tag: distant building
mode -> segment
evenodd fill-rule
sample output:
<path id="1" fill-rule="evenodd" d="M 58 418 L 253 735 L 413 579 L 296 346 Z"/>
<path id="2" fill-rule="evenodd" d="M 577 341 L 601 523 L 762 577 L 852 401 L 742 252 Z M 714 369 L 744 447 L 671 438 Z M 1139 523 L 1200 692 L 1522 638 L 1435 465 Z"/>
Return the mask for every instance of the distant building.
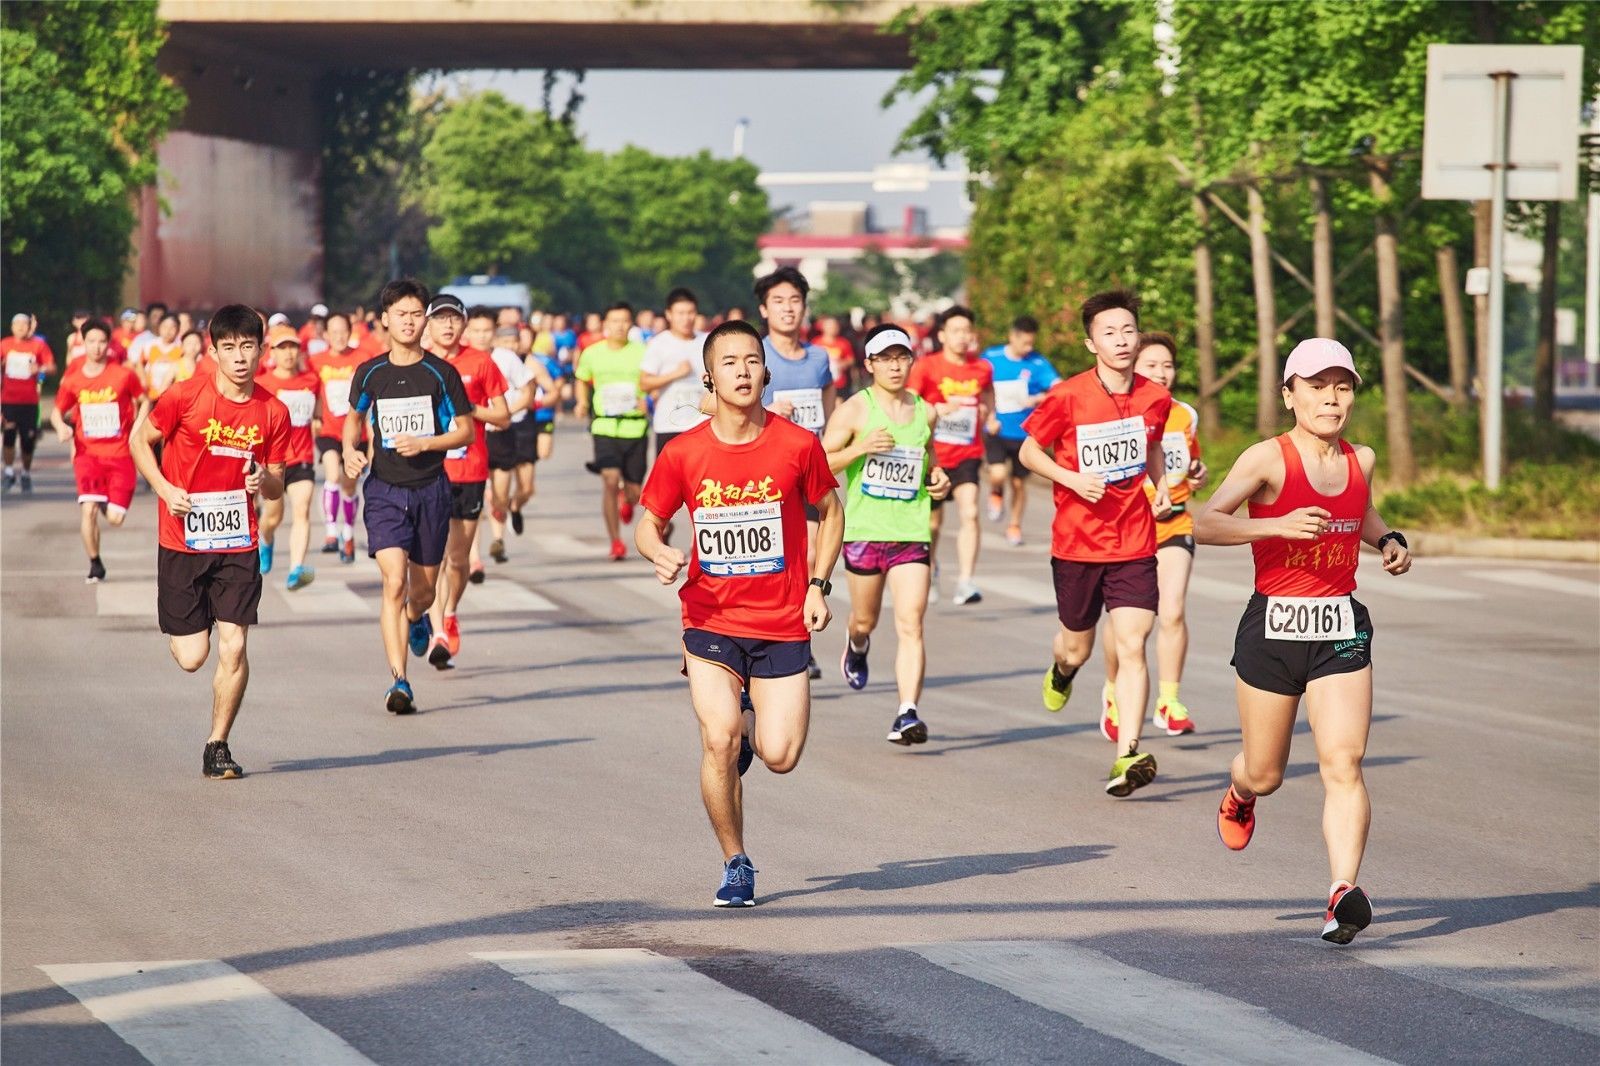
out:
<path id="1" fill-rule="evenodd" d="M 900 259 L 926 259 L 941 251 L 964 252 L 969 242 L 964 229 L 929 229 L 926 209 L 907 206 L 899 231 L 883 231 L 873 227 L 870 206 L 862 201 L 812 201 L 807 216 L 797 222 L 781 219 L 773 231 L 757 239 L 761 257 L 755 272 L 759 275 L 785 265 L 798 267 L 816 289 L 825 291 L 830 273 L 849 269 L 849 265 L 863 256 L 868 249 L 877 249 L 889 257 Z"/>

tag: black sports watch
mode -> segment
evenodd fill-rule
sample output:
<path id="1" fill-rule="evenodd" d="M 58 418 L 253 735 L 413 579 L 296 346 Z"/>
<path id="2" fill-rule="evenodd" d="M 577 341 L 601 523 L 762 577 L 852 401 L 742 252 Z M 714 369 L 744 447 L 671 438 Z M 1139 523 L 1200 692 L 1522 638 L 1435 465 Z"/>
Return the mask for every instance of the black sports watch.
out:
<path id="1" fill-rule="evenodd" d="M 1376 544 L 1376 548 L 1381 552 L 1389 541 L 1397 541 L 1401 547 L 1409 550 L 1409 546 L 1405 537 L 1398 531 L 1391 531 L 1380 537 Z"/>
<path id="2" fill-rule="evenodd" d="M 809 585 L 821 589 L 825 597 L 831 595 L 832 587 L 831 581 L 821 578 L 814 577 L 810 579 Z"/>

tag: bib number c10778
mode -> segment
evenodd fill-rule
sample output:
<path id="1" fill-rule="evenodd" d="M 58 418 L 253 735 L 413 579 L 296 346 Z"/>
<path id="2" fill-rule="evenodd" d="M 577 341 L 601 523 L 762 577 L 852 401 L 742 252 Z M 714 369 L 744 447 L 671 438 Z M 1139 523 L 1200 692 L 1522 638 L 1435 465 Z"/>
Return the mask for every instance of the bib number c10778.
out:
<path id="1" fill-rule="evenodd" d="M 788 401 L 792 406 L 791 421 L 803 428 L 814 431 L 821 429 L 825 424 L 822 399 L 822 389 L 818 388 L 775 390 L 773 396 L 774 403 Z"/>
<path id="2" fill-rule="evenodd" d="M 249 502 L 246 492 L 242 489 L 228 491 L 197 493 L 190 494 L 191 509 L 184 517 L 185 544 L 195 551 L 213 551 L 249 547 L 253 541 L 249 523 Z"/>
<path id="3" fill-rule="evenodd" d="M 1108 483 L 1116 483 L 1144 473 L 1147 463 L 1147 429 L 1141 417 L 1131 417 L 1113 421 L 1079 426 L 1076 439 L 1079 471 L 1101 474 Z"/>
<path id="4" fill-rule="evenodd" d="M 895 447 L 887 452 L 867 455 L 863 466 L 860 487 L 861 494 L 874 498 L 907 501 L 915 499 L 922 487 L 925 451 L 909 447 Z"/>
<path id="5" fill-rule="evenodd" d="M 781 504 L 773 502 L 752 505 L 698 508 L 692 515 L 697 555 L 702 573 L 722 577 L 751 576 L 781 572 L 785 567 Z"/>
<path id="6" fill-rule="evenodd" d="M 436 431 L 432 398 L 425 396 L 414 396 L 379 398 L 376 403 L 377 425 L 382 447 L 394 449 L 396 438 L 401 435 L 420 437 L 434 436 Z"/>
<path id="7" fill-rule="evenodd" d="M 1330 597 L 1268 597 L 1263 635 L 1268 639 L 1310 642 L 1354 639 L 1353 600 L 1347 595 Z"/>

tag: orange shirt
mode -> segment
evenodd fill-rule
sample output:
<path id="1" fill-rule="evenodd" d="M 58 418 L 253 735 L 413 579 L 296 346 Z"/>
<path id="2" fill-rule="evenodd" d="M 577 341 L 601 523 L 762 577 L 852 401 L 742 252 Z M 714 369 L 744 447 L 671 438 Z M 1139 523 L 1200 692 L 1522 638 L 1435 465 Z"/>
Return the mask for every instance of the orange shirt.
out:
<path id="1" fill-rule="evenodd" d="M 1169 519 L 1157 521 L 1156 537 L 1158 545 L 1176 536 L 1193 535 L 1193 519 L 1186 505 L 1192 494 L 1187 474 L 1193 461 L 1200 457 L 1200 446 L 1197 433 L 1199 416 L 1189 404 L 1174 400 L 1161 441 L 1165 459 L 1166 479 L 1170 496 L 1175 512 Z M 1146 498 L 1153 503 L 1155 492 L 1154 486 L 1147 482 L 1145 486 Z"/>
<path id="2" fill-rule="evenodd" d="M 159 399 L 171 386 L 192 376 L 194 369 L 184 364 L 182 343 L 176 340 L 169 346 L 157 339 L 146 345 L 143 355 L 143 365 L 139 368 L 146 382 L 148 394 L 152 399 Z"/>

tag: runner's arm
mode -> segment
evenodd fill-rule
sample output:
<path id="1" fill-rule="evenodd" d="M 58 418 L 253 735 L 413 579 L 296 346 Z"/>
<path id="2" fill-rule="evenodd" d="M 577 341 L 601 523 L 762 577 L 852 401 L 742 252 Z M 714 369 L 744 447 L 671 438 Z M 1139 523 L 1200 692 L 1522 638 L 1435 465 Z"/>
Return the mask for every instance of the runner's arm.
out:
<path id="1" fill-rule="evenodd" d="M 680 379 L 687 377 L 692 371 L 692 364 L 688 361 L 683 361 L 675 370 L 658 373 L 641 372 L 639 384 L 641 391 L 648 393 L 653 393 Z"/>
<path id="2" fill-rule="evenodd" d="M 1411 556 L 1409 548 L 1394 539 L 1380 548 L 1384 571 L 1397 576 L 1408 572 L 1411 566 Z M 1360 530 L 1362 542 L 1376 548 L 1382 538 L 1393 532 L 1374 506 L 1369 502 Z M 1370 485 L 1376 458 L 1372 448 L 1359 445 L 1356 450 L 1358 460 L 1365 478 Z"/>
<path id="3" fill-rule="evenodd" d="M 464 414 L 454 416 L 451 428 L 443 433 L 417 440 L 421 451 L 447 451 L 468 445 L 473 439 L 473 416 Z M 497 398 L 503 408 L 504 404 L 503 399 Z"/>
<path id="4" fill-rule="evenodd" d="M 50 423 L 57 433 L 59 442 L 69 442 L 73 436 L 73 430 L 71 426 L 65 419 L 59 407 L 53 405 L 50 410 L 49 417 Z"/>
<path id="5" fill-rule="evenodd" d="M 510 424 L 510 411 L 504 395 L 495 395 L 486 406 L 473 406 L 473 418 L 497 429 L 504 429 Z"/>
<path id="6" fill-rule="evenodd" d="M 844 512 L 836 490 L 830 489 L 813 504 L 819 512 L 819 523 L 812 577 L 827 580 L 834 570 L 842 547 L 844 531 Z"/>
<path id="7" fill-rule="evenodd" d="M 851 465 L 862 454 L 858 444 L 853 445 L 860 421 L 860 406 L 851 399 L 844 402 L 828 418 L 822 438 L 822 446 L 828 458 L 830 472 L 837 474 Z"/>
<path id="8" fill-rule="evenodd" d="M 582 419 L 588 417 L 589 413 L 591 396 L 593 390 L 591 383 L 581 378 L 575 378 L 576 405 L 574 413 L 577 418 Z"/>
<path id="9" fill-rule="evenodd" d="M 839 402 L 837 390 L 831 378 L 822 391 L 821 402 L 825 420 L 831 417 Z"/>
<path id="10" fill-rule="evenodd" d="M 1194 533 L 1197 543 L 1227 546 L 1246 544 L 1275 537 L 1300 540 L 1314 539 L 1322 530 L 1323 520 L 1330 516 L 1328 511 L 1315 507 L 1302 508 L 1281 517 L 1255 519 L 1238 515 L 1237 511 L 1261 490 L 1281 478 L 1281 452 L 1275 440 L 1268 440 L 1251 446 L 1241 455 L 1211 498 L 1194 516 Z"/>
<path id="11" fill-rule="evenodd" d="M 1027 469 L 1077 494 L 1090 502 L 1095 502 L 1105 493 L 1104 479 L 1060 466 L 1048 451 L 1029 434 L 1024 439 L 1019 452 L 1019 459 Z"/>
<path id="12" fill-rule="evenodd" d="M 165 478 L 155 457 L 154 445 L 162 441 L 164 435 L 148 417 L 138 422 L 130 435 L 130 450 L 137 470 L 174 515 L 181 515 L 189 512 L 190 506 L 187 492 L 177 487 Z"/>
<path id="13" fill-rule="evenodd" d="M 528 365 L 533 375 L 530 390 L 534 384 L 542 391 L 543 397 L 535 403 L 533 399 L 533 392 L 529 391 L 529 400 L 526 406 L 530 409 L 534 407 L 555 408 L 560 404 L 559 387 L 542 362 L 534 360 Z"/>

